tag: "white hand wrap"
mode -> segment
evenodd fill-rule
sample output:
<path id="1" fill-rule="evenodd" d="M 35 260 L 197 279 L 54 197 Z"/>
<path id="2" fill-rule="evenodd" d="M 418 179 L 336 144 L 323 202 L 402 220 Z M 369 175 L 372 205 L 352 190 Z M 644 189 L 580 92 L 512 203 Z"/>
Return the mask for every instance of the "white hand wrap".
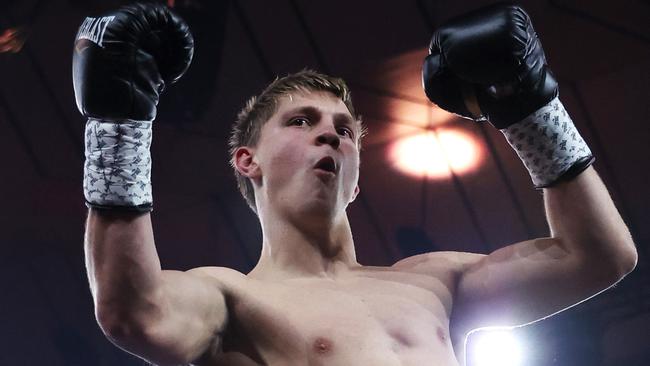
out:
<path id="1" fill-rule="evenodd" d="M 119 208 L 143 211 L 149 211 L 152 205 L 151 172 L 151 158 L 149 149 L 152 141 L 152 121 L 136 121 L 130 120 L 114 121 L 89 118 L 86 124 L 85 137 L 85 151 L 84 180 L 83 185 L 85 198 L 90 206 L 109 208 Z"/>
<path id="2" fill-rule="evenodd" d="M 539 188 L 546 187 L 557 181 L 562 175 L 578 161 L 591 156 L 591 151 L 575 127 L 572 121 L 559 99 L 555 97 L 550 103 L 536 111 L 521 121 L 516 123 L 500 131 L 505 135 L 507 140 L 514 149 L 528 170 L 535 186 Z"/>

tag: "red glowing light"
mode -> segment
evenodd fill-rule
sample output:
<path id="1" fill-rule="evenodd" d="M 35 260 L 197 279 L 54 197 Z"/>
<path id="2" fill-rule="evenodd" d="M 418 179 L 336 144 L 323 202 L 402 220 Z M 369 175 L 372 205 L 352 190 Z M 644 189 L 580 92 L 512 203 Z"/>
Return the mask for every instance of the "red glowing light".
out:
<path id="1" fill-rule="evenodd" d="M 20 52 L 23 47 L 26 40 L 26 33 L 23 27 L 19 27 L 6 29 L 0 36 L 0 53 L 16 53 Z"/>

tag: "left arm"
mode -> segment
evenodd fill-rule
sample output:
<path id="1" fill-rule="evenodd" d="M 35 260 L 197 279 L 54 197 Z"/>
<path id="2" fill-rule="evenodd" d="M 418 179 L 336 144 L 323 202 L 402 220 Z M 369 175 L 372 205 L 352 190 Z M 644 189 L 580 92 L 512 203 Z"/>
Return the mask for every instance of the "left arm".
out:
<path id="1" fill-rule="evenodd" d="M 616 283 L 636 266 L 637 256 L 633 242 L 603 183 L 590 165 L 594 160 L 590 149 L 580 135 L 559 99 L 559 86 L 546 61 L 546 57 L 528 14 L 520 6 L 499 2 L 455 18 L 438 28 L 433 35 L 429 54 L 423 63 L 423 85 L 430 100 L 444 109 L 477 121 L 487 120 L 502 132 L 526 167 L 535 186 L 544 190 L 544 199 L 551 236 L 522 242 L 499 249 L 488 255 L 457 253 L 451 256 L 456 273 L 451 325 L 458 336 L 480 327 L 522 325 L 556 313 L 593 296 Z"/>
<path id="2" fill-rule="evenodd" d="M 465 262 L 458 281 L 452 318 L 455 328 L 465 334 L 473 329 L 490 326 L 512 326 L 526 324 L 556 313 L 593 296 L 615 284 L 635 267 L 637 259 L 636 249 L 628 230 L 597 173 L 590 167 L 571 181 L 560 183 L 554 187 L 544 189 L 544 199 L 551 237 L 526 241 L 502 248 L 486 256 L 468 255 L 458 259 Z"/>

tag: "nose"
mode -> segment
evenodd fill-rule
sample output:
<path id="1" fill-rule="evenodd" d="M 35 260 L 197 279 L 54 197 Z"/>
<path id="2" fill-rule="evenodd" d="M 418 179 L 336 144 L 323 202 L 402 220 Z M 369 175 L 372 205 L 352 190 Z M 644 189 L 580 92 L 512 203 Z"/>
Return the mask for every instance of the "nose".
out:
<path id="1" fill-rule="evenodd" d="M 323 131 L 317 135 L 316 141 L 317 145 L 326 144 L 330 145 L 335 150 L 339 148 L 340 144 L 340 140 L 339 136 L 335 133 L 330 132 L 332 131 Z"/>

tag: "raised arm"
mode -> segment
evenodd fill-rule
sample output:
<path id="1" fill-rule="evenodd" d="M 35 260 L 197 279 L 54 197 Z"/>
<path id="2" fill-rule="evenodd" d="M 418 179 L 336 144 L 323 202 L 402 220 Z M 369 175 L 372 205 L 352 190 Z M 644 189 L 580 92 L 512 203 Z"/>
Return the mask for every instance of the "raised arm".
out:
<path id="1" fill-rule="evenodd" d="M 454 325 L 464 333 L 480 327 L 523 325 L 556 313 L 591 297 L 615 284 L 634 268 L 636 261 L 636 251 L 631 237 L 602 182 L 593 168 L 589 168 L 574 179 L 544 190 L 544 198 L 551 237 L 531 240 L 507 246 L 485 256 L 465 255 L 459 261 L 465 261 L 458 285 L 454 307 Z"/>
<path id="2" fill-rule="evenodd" d="M 152 208 L 150 147 L 152 139 L 152 127 L 160 92 L 179 78 L 187 68 L 192 57 L 193 41 L 186 24 L 166 7 L 155 3 L 128 5 L 101 17 L 86 18 L 77 34 L 73 58 L 73 78 L 77 107 L 87 119 L 85 133 L 84 196 L 90 209 L 87 222 L 85 244 L 87 269 L 98 322 L 111 341 L 132 353 L 161 365 L 187 364 L 203 355 L 218 351 L 221 332 L 226 325 L 227 311 L 223 288 L 216 275 L 205 275 L 205 270 L 194 270 L 186 272 L 162 271 L 154 243 L 150 214 Z"/>
<path id="3" fill-rule="evenodd" d="M 528 15 L 520 8 L 511 4 L 497 4 L 454 19 L 436 31 L 431 42 L 431 51 L 424 64 L 423 77 L 427 97 L 442 107 L 467 118 L 479 121 L 488 120 L 503 133 L 526 167 L 535 186 L 543 191 L 551 237 L 531 240 L 505 247 L 487 255 L 459 253 L 454 256 L 459 268 L 451 325 L 462 334 L 480 327 L 521 325 L 543 318 L 584 300 L 613 285 L 635 267 L 637 254 L 632 240 L 604 185 L 591 166 L 594 160 L 589 148 L 578 132 L 559 99 L 558 85 L 546 62 L 546 58 Z"/>
<path id="4" fill-rule="evenodd" d="M 112 342 L 124 349 L 141 357 L 161 365 L 187 364 L 205 354 L 218 352 L 220 347 L 220 335 L 227 323 L 227 309 L 224 296 L 224 289 L 217 280 L 200 269 L 185 272 L 161 270 L 154 242 L 149 213 L 131 213 L 102 211 L 90 209 L 86 226 L 85 247 L 87 272 L 99 325 Z"/>

